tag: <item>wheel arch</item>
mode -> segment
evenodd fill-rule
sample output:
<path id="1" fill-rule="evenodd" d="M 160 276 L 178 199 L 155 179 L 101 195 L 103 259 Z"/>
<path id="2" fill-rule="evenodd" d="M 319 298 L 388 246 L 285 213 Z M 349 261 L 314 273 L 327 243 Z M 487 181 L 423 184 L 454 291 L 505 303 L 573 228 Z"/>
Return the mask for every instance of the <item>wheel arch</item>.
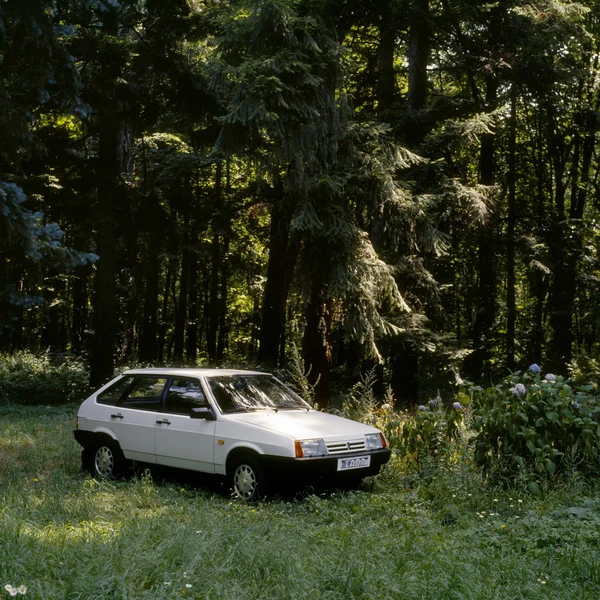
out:
<path id="1" fill-rule="evenodd" d="M 93 431 L 87 430 L 81 430 L 79 429 L 74 431 L 76 441 L 85 449 L 93 449 L 97 444 L 103 440 L 107 442 L 111 442 L 119 445 L 119 443 L 115 435 L 109 430 L 101 429 Z"/>
<path id="2" fill-rule="evenodd" d="M 225 466 L 227 475 L 230 475 L 234 466 L 246 457 L 253 459 L 259 462 L 261 461 L 261 453 L 254 448 L 246 446 L 239 446 L 232 449 L 227 456 Z"/>
<path id="3" fill-rule="evenodd" d="M 102 428 L 92 431 L 94 441 L 103 439 L 107 441 L 111 441 L 114 442 L 120 446 L 119 442 L 114 432 L 109 429 Z"/>

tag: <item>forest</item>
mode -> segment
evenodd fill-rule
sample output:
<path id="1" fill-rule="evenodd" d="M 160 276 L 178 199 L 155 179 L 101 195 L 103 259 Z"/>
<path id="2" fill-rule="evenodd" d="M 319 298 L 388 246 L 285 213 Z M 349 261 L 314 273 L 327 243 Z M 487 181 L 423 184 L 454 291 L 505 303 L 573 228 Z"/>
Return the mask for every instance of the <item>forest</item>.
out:
<path id="1" fill-rule="evenodd" d="M 120 364 L 248 365 L 277 370 L 295 357 L 302 362 L 320 405 L 326 406 L 337 385 L 371 369 L 392 389 L 397 406 L 410 406 L 464 381 L 487 382 L 535 362 L 559 375 L 599 371 L 600 172 L 598 168 L 600 3 L 593 1 L 536 0 L 27 0 L 2 0 L 0 8 L 0 349 L 6 356 L 20 351 L 82 357 L 89 363 L 92 386 L 107 381 Z"/>

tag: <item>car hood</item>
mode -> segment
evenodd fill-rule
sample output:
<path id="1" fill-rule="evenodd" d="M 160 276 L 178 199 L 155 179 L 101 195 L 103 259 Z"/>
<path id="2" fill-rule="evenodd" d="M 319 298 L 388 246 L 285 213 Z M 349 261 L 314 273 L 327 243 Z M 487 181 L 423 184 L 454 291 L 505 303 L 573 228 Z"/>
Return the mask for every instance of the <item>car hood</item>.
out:
<path id="1" fill-rule="evenodd" d="M 344 418 L 314 410 L 281 410 L 279 411 L 260 411 L 227 415 L 227 420 L 240 421 L 258 427 L 266 429 L 298 439 L 322 438 L 327 440 L 348 439 L 378 432 L 376 428 Z"/>

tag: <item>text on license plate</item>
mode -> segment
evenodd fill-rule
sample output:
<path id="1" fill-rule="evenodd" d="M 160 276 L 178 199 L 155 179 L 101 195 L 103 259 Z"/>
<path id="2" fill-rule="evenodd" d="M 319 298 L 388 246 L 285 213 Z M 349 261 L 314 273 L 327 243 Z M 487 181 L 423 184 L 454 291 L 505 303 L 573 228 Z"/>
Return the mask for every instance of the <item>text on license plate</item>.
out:
<path id="1" fill-rule="evenodd" d="M 370 462 L 371 456 L 365 456 L 363 457 L 359 457 L 338 459 L 337 471 L 340 471 L 361 468 L 370 467 Z"/>

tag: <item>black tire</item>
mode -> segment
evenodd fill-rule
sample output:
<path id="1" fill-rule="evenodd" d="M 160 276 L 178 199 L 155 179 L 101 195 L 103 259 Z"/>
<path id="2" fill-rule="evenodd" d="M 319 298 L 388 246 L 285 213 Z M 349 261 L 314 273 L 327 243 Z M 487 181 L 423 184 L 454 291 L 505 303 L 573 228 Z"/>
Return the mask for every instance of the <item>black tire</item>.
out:
<path id="1" fill-rule="evenodd" d="M 267 480 L 265 476 L 264 471 L 258 460 L 252 457 L 241 457 L 233 463 L 230 473 L 231 488 L 234 496 L 240 499 L 250 503 L 259 501 L 267 496 Z"/>
<path id="2" fill-rule="evenodd" d="M 95 477 L 109 479 L 115 478 L 122 474 L 125 466 L 125 458 L 118 444 L 115 441 L 101 440 L 92 448 L 92 463 L 91 461 L 92 472 Z"/>
<path id="3" fill-rule="evenodd" d="M 94 474 L 94 448 L 90 447 L 88 448 L 84 448 L 81 452 L 81 460 L 82 470 L 88 473 L 93 476 Z"/>

